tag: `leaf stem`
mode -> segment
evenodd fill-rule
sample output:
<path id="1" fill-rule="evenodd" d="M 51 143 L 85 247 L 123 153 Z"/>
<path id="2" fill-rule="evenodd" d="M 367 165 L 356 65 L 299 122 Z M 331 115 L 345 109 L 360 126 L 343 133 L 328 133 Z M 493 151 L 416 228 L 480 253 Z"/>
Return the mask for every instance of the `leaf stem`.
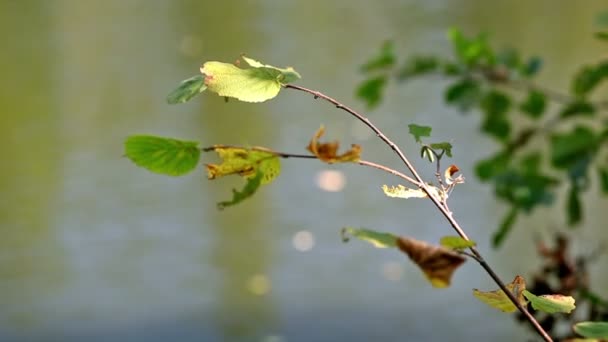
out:
<path id="1" fill-rule="evenodd" d="M 435 197 L 409 160 L 395 143 L 390 139 L 366 117 L 338 101 L 320 92 L 303 87 L 289 84 L 283 86 L 288 89 L 292 89 L 311 94 L 316 99 L 320 98 L 332 104 L 337 108 L 345 111 L 353 116 L 370 128 L 377 136 L 395 152 L 413 176 L 419 187 L 426 193 L 429 198 L 447 220 L 455 231 L 465 240 L 470 240 L 458 223 L 453 217 L 452 213 L 442 203 L 440 199 Z M 510 300 L 526 318 L 542 338 L 548 342 L 552 342 L 553 340 L 538 322 L 518 300 L 497 275 L 475 247 L 468 248 L 476 258 L 480 265 L 507 296 Z"/>

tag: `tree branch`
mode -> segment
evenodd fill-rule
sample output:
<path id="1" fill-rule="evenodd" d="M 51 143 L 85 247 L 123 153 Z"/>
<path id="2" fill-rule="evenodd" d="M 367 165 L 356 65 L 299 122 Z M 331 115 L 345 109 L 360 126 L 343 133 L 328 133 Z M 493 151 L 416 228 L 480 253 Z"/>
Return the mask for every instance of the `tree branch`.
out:
<path id="1" fill-rule="evenodd" d="M 303 87 L 290 84 L 286 84 L 285 88 L 301 91 L 313 95 L 315 99 L 320 98 L 332 104 L 337 108 L 345 111 L 353 116 L 370 128 L 375 134 L 395 152 L 413 176 L 419 186 L 448 221 L 454 230 L 465 240 L 469 239 L 452 214 L 430 190 L 426 184 L 410 162 L 396 144 L 391 140 L 367 118 L 336 100 L 320 92 Z M 546 341 L 551 342 L 551 338 L 538 322 L 516 298 L 485 260 L 475 247 L 468 248 L 476 258 L 481 266 L 507 296 L 510 300 L 526 318 L 535 329 L 540 336 Z"/>

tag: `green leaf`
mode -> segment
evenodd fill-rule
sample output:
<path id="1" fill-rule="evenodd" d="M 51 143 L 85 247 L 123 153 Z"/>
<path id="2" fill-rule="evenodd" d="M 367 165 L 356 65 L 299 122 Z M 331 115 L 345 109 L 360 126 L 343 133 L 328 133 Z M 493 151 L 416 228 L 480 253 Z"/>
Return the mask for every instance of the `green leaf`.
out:
<path id="1" fill-rule="evenodd" d="M 421 126 L 414 124 L 410 124 L 408 125 L 409 129 L 409 133 L 415 138 L 416 142 L 421 143 L 421 137 L 430 137 L 432 129 L 432 127 L 428 126 Z"/>
<path id="2" fill-rule="evenodd" d="M 509 97 L 499 91 L 493 90 L 485 95 L 480 102 L 480 106 L 485 115 L 485 116 L 482 126 L 483 131 L 503 141 L 507 140 L 509 136 L 511 127 L 510 123 L 507 119 L 506 113 L 508 112 L 511 106 L 511 101 Z"/>
<path id="3" fill-rule="evenodd" d="M 594 153 L 598 143 L 598 138 L 592 130 L 584 126 L 577 126 L 570 133 L 560 134 L 555 134 L 551 136 L 551 161 L 553 166 L 557 168 L 564 169 L 570 168 L 583 158 L 587 158 L 590 154 Z"/>
<path id="4" fill-rule="evenodd" d="M 394 65 L 396 60 L 394 49 L 394 43 L 391 41 L 387 41 L 383 43 L 378 55 L 373 58 L 363 65 L 361 68 L 363 72 L 369 72 L 388 68 Z"/>
<path id="5" fill-rule="evenodd" d="M 569 313 L 575 309 L 575 300 L 573 297 L 556 294 L 549 294 L 545 295 L 537 296 L 524 289 L 523 294 L 530 302 L 535 310 L 540 311 L 551 314 L 554 313 Z"/>
<path id="6" fill-rule="evenodd" d="M 608 339 L 608 322 L 595 322 L 588 321 L 584 322 L 580 322 L 574 325 L 573 328 L 576 333 L 586 338 L 604 339 Z"/>
<path id="7" fill-rule="evenodd" d="M 481 97 L 481 88 L 478 82 L 467 78 L 465 78 L 449 86 L 446 90 L 444 97 L 446 103 L 456 106 L 460 111 L 467 111 L 476 105 L 477 105 Z"/>
<path id="8" fill-rule="evenodd" d="M 397 247 L 397 237 L 393 234 L 364 229 L 356 228 L 346 227 L 341 230 L 341 234 L 343 242 L 348 242 L 351 236 L 356 238 L 367 242 L 373 245 L 374 247 L 379 248 Z"/>
<path id="9" fill-rule="evenodd" d="M 506 66 L 509 69 L 514 69 L 520 67 L 521 61 L 518 51 L 512 48 L 507 48 L 500 51 L 497 56 L 497 62 L 502 65 Z"/>
<path id="10" fill-rule="evenodd" d="M 242 58 L 251 68 L 243 69 L 233 64 L 213 61 L 207 62 L 201 67 L 201 71 L 205 76 L 205 84 L 209 90 L 225 97 L 232 97 L 245 102 L 262 102 L 274 98 L 279 92 L 282 85 L 293 82 L 301 77 L 292 67 L 284 68 L 279 68 L 272 66 L 263 64 L 255 60 L 242 56 Z"/>
<path id="11" fill-rule="evenodd" d="M 608 41 L 608 31 L 600 31 L 595 33 L 595 37 L 600 40 L 607 41 Z"/>
<path id="12" fill-rule="evenodd" d="M 539 91 L 534 90 L 530 90 L 526 99 L 520 106 L 521 111 L 525 113 L 530 117 L 534 119 L 537 119 L 541 117 L 546 107 L 546 103 L 545 94 Z"/>
<path id="13" fill-rule="evenodd" d="M 412 77 L 423 75 L 436 71 L 439 67 L 439 61 L 436 57 L 432 56 L 413 56 L 408 59 L 398 73 L 398 79 L 402 81 Z"/>
<path id="14" fill-rule="evenodd" d="M 543 60 L 539 57 L 535 56 L 533 56 L 524 64 L 522 66 L 520 72 L 523 76 L 527 77 L 531 77 L 537 74 L 541 69 L 543 64 Z"/>
<path id="15" fill-rule="evenodd" d="M 591 117 L 595 112 L 595 107 L 591 103 L 584 101 L 576 101 L 567 105 L 560 113 L 560 118 L 566 118 L 578 116 Z"/>
<path id="16" fill-rule="evenodd" d="M 479 161 L 475 168 L 476 175 L 483 181 L 487 181 L 499 175 L 504 172 L 508 166 L 510 159 L 510 154 L 507 152 L 501 152 L 496 155 L 484 160 Z"/>
<path id="17" fill-rule="evenodd" d="M 457 236 L 445 236 L 440 239 L 440 245 L 447 248 L 455 250 L 462 250 L 476 245 L 476 242 L 469 240 L 465 240 L 464 238 Z"/>
<path id="18" fill-rule="evenodd" d="M 568 225 L 572 226 L 577 224 L 581 222 L 582 218 L 582 207 L 581 202 L 579 196 L 579 191 L 578 186 L 572 185 L 569 192 L 567 203 L 567 211 Z"/>
<path id="19" fill-rule="evenodd" d="M 608 169 L 599 167 L 597 168 L 600 183 L 602 192 L 605 194 L 608 194 Z"/>
<path id="20" fill-rule="evenodd" d="M 180 85 L 167 96 L 167 102 L 170 104 L 174 104 L 183 103 L 188 101 L 195 96 L 202 92 L 207 88 L 204 83 L 204 77 L 201 75 L 197 75 L 181 82 Z"/>
<path id="21" fill-rule="evenodd" d="M 152 172 L 174 176 L 179 176 L 187 173 L 193 170 L 198 163 L 200 155 L 200 150 L 197 142 L 187 141 L 182 141 L 174 139 L 147 135 L 138 135 L 128 137 L 125 142 L 125 155 L 137 165 L 147 169 Z"/>
<path id="22" fill-rule="evenodd" d="M 573 79 L 572 88 L 573 93 L 578 96 L 584 96 L 591 92 L 599 83 L 608 77 L 608 60 L 597 65 L 591 66 L 586 66 L 581 69 Z"/>
<path id="23" fill-rule="evenodd" d="M 518 215 L 519 211 L 517 207 L 512 207 L 508 213 L 504 216 L 497 231 L 493 234 L 492 243 L 492 247 L 496 248 L 500 247 L 511 230 L 515 222 Z"/>
<path id="24" fill-rule="evenodd" d="M 507 142 L 510 135 L 511 129 L 511 125 L 506 116 L 502 115 L 491 115 L 484 118 L 481 129 L 484 132 L 498 139 L 503 142 Z"/>
<path id="25" fill-rule="evenodd" d="M 387 82 L 386 76 L 378 76 L 366 80 L 361 84 L 357 87 L 356 94 L 357 97 L 365 102 L 368 109 L 372 109 L 378 105 L 382 99 L 383 92 Z"/>
<path id="26" fill-rule="evenodd" d="M 261 185 L 265 175 L 261 172 L 257 172 L 254 177 L 248 178 L 245 185 L 241 191 L 233 189 L 233 198 L 228 201 L 224 201 L 217 203 L 218 209 L 223 209 L 229 206 L 235 205 L 252 196 L 257 190 Z"/>
<path id="27" fill-rule="evenodd" d="M 438 143 L 432 143 L 428 145 L 433 149 L 436 150 L 444 151 L 444 152 L 447 156 L 451 158 L 452 156 L 452 144 L 448 142 L 442 142 Z"/>
<path id="28" fill-rule="evenodd" d="M 490 65 L 495 65 L 495 56 L 487 41 L 487 35 L 482 33 L 477 35 L 475 38 L 470 39 L 464 36 L 458 28 L 451 28 L 448 32 L 448 39 L 452 42 L 455 52 L 455 53 L 459 60 L 468 65 L 474 65 L 484 63 Z"/>

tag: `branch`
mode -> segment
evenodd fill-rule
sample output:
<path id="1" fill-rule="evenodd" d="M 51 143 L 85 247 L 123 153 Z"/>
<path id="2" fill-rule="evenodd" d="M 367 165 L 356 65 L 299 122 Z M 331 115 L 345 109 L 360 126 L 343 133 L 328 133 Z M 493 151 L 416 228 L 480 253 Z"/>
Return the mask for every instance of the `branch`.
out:
<path id="1" fill-rule="evenodd" d="M 230 145 L 215 145 L 213 146 L 201 148 L 201 151 L 205 152 L 209 152 L 213 151 L 217 148 L 238 148 L 247 149 L 255 151 L 259 151 L 271 153 L 279 157 L 287 159 L 288 158 L 313 159 L 318 159 L 316 155 L 303 154 L 299 154 L 279 152 L 264 148 L 260 147 L 249 147 Z M 403 179 L 415 186 L 420 187 L 419 183 L 415 180 L 408 176 L 398 171 L 386 166 L 372 162 L 363 160 L 359 160 L 357 163 L 360 165 L 369 167 L 381 170 Z"/>
<path id="2" fill-rule="evenodd" d="M 419 186 L 443 215 L 457 233 L 465 240 L 470 240 L 458 223 L 453 217 L 452 214 L 430 190 L 426 184 L 410 162 L 396 144 L 391 140 L 367 118 L 336 100 L 320 92 L 303 87 L 290 84 L 286 84 L 285 88 L 301 91 L 313 95 L 315 99 L 320 98 L 332 104 L 337 108 L 345 111 L 353 116 L 370 128 L 375 134 L 395 152 L 414 177 Z M 506 295 L 510 300 L 526 318 L 538 333 L 545 341 L 552 342 L 551 338 L 538 322 L 516 298 L 485 260 L 475 247 L 468 248 L 482 267 Z"/>

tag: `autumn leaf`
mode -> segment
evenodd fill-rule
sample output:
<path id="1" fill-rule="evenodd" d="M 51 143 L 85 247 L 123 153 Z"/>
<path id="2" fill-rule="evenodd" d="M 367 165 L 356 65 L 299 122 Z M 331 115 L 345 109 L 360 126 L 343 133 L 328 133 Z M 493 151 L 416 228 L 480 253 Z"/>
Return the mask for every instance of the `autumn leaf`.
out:
<path id="1" fill-rule="evenodd" d="M 450 185 L 453 184 L 460 184 L 464 183 L 464 178 L 461 174 L 455 178 L 453 178 L 454 174 L 460 171 L 458 167 L 456 165 L 452 164 L 445 170 L 444 175 L 445 180 L 446 184 Z"/>
<path id="2" fill-rule="evenodd" d="M 382 189 L 386 196 L 396 198 L 402 198 L 406 199 L 411 198 L 424 198 L 428 195 L 420 188 L 416 189 L 408 188 L 402 185 L 392 186 L 383 185 Z M 436 197 L 440 197 L 440 191 L 437 187 L 430 185 L 426 185 L 432 194 Z"/>
<path id="3" fill-rule="evenodd" d="M 509 313 L 516 311 L 517 308 L 505 293 L 500 289 L 493 291 L 488 291 L 486 292 L 475 289 L 473 291 L 473 295 L 480 300 L 490 306 L 504 312 Z M 525 288 L 525 282 L 524 278 L 518 275 L 514 279 L 510 284 L 506 284 L 506 288 L 511 291 L 521 305 L 526 305 L 527 302 L 523 295 Z"/>
<path id="4" fill-rule="evenodd" d="M 422 241 L 403 237 L 397 238 L 397 245 L 400 250 L 408 255 L 413 262 L 420 268 L 433 286 L 439 288 L 444 288 L 449 286 L 453 272 L 467 260 L 463 256 L 449 249 L 439 246 L 435 246 Z"/>
<path id="5" fill-rule="evenodd" d="M 210 180 L 229 175 L 238 175 L 242 177 L 247 181 L 242 191 L 233 190 L 233 200 L 218 203 L 218 207 L 222 208 L 236 204 L 252 196 L 257 190 L 262 185 L 268 184 L 278 176 L 280 172 L 281 166 L 279 157 L 273 151 L 262 148 L 244 148 L 218 145 L 203 149 L 204 152 L 215 151 L 222 160 L 221 164 L 206 164 L 207 175 Z"/>
<path id="6" fill-rule="evenodd" d="M 324 127 L 322 125 L 312 138 L 307 148 L 308 150 L 320 160 L 327 163 L 350 162 L 355 162 L 359 161 L 361 152 L 361 146 L 354 144 L 352 144 L 350 149 L 340 155 L 337 154 L 339 147 L 339 142 L 337 141 L 326 143 L 320 143 L 318 140 L 324 135 L 325 131 Z"/>

